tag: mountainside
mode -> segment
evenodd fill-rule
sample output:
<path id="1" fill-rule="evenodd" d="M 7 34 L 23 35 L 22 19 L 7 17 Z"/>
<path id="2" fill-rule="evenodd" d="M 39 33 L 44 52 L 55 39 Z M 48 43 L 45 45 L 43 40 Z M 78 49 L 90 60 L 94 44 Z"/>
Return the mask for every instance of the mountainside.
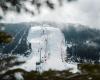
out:
<path id="1" fill-rule="evenodd" d="M 30 27 L 31 26 L 24 23 L 18 23 L 20 24 L 15 23 L 17 24 L 0 24 L 0 31 L 6 32 L 7 34 L 11 35 L 13 39 L 11 43 L 7 44 L 0 44 L 1 50 L 0 52 L 4 54 L 19 54 L 26 55 L 30 52 L 27 52 L 29 49 L 30 42 L 29 44 L 27 40 L 28 32 Z"/>
<path id="2" fill-rule="evenodd" d="M 67 50 L 67 56 L 69 61 L 77 62 L 82 63 L 100 63 L 100 31 L 99 29 L 91 28 L 88 27 L 83 25 L 77 25 L 69 24 L 69 25 L 63 28 L 62 31 L 64 34 L 66 42 Z M 68 46 L 69 44 L 70 46 L 70 47 Z"/>
<path id="3" fill-rule="evenodd" d="M 32 53 L 29 55 L 28 56 L 26 59 L 24 64 L 20 66 L 16 67 L 19 68 L 21 68 L 26 70 L 28 71 L 35 70 L 40 72 L 43 71 L 51 69 L 54 70 L 63 70 L 71 68 L 74 68 L 74 72 L 78 71 L 77 70 L 77 68 L 76 64 L 67 64 L 66 61 L 66 51 L 65 40 L 64 36 L 59 28 L 57 28 L 50 26 L 43 26 L 40 25 L 36 26 L 32 26 L 29 31 L 29 33 L 27 39 L 29 43 L 30 41 L 32 49 Z M 16 68 L 15 66 L 14 68 Z"/>
<path id="4" fill-rule="evenodd" d="M 100 63 L 100 45 L 99 47 L 100 43 L 100 29 L 92 28 L 89 27 L 89 26 L 78 24 L 70 24 L 72 23 L 65 24 L 45 22 L 41 23 L 36 24 L 40 26 L 42 25 L 43 27 L 43 25 L 46 26 L 51 26 L 56 28 L 60 28 L 60 29 L 62 32 L 64 36 L 66 44 L 65 43 L 67 50 L 66 48 L 67 57 L 67 61 L 72 62 L 87 63 Z"/>
<path id="5" fill-rule="evenodd" d="M 72 62 L 87 63 L 100 63 L 100 45 L 99 47 L 100 43 L 100 29 L 92 28 L 89 27 L 89 26 L 78 24 L 73 24 L 69 23 L 65 24 L 56 23 L 45 22 L 36 24 L 36 25 L 42 26 L 40 25 L 44 26 L 51 26 L 57 28 L 59 28 L 62 32 L 64 36 L 66 44 L 65 44 L 67 49 L 66 50 L 67 58 L 67 62 Z"/>
<path id="6" fill-rule="evenodd" d="M 100 36 L 100 30 L 95 29 L 87 27 L 87 26 L 75 24 L 63 24 L 45 23 L 21 23 L 19 24 L 1 24 L 1 31 L 7 32 L 9 35 L 10 33 L 13 38 L 13 40 L 11 43 L 7 44 L 0 44 L 0 53 L 4 54 L 13 54 L 17 55 L 19 54 L 24 55 L 23 58 L 25 57 L 25 63 L 18 67 L 28 70 L 36 70 L 38 71 L 51 69 L 64 70 L 62 69 L 72 68 L 70 67 L 77 69 L 77 68 L 76 64 L 68 64 L 71 63 L 100 63 L 100 39 L 99 34 Z M 24 60 L 20 58 L 19 58 L 19 60 Z M 53 65 L 55 66 L 52 66 Z M 57 66 L 59 67 L 56 67 Z"/>

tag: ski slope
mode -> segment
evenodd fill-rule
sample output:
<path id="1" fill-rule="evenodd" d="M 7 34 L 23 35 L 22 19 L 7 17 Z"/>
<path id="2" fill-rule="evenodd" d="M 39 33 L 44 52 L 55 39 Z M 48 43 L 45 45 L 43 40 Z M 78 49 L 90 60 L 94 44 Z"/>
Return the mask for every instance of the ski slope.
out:
<path id="1" fill-rule="evenodd" d="M 54 70 L 63 70 L 71 68 L 75 68 L 73 69 L 77 70 L 77 66 L 73 64 L 69 64 L 65 62 L 66 56 L 66 52 L 65 39 L 60 29 L 59 28 L 49 27 L 38 26 L 34 26 L 30 28 L 29 34 L 27 40 L 31 43 L 32 51 L 32 52 L 27 59 L 25 64 L 21 65 L 20 68 L 22 68 L 28 71 L 35 70 L 37 70 L 41 72 L 44 71 L 51 69 Z M 37 64 L 38 62 L 38 66 Z"/>

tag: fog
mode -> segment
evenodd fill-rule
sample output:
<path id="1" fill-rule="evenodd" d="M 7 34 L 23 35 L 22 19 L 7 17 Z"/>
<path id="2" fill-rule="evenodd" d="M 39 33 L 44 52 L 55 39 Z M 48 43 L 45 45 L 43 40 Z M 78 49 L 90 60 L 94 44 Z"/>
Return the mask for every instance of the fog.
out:
<path id="1" fill-rule="evenodd" d="M 57 4 L 56 0 L 51 0 L 55 2 L 56 6 L 55 10 L 51 10 L 44 6 L 42 6 L 41 13 L 39 14 L 35 14 L 37 15 L 33 16 L 27 13 L 23 12 L 20 14 L 15 13 L 13 12 L 9 12 L 7 16 L 6 14 L 4 21 L 3 19 L 2 22 L 8 22 L 12 23 L 13 21 L 13 23 L 22 22 L 29 22 L 33 21 L 38 22 L 44 21 L 53 22 L 68 23 L 77 23 L 90 26 L 93 27 L 99 28 L 100 22 L 99 24 L 100 18 L 99 19 L 100 13 L 100 4 L 99 6 L 100 0 L 78 0 L 70 2 L 65 2 L 64 0 L 64 5 L 62 7 L 58 6 L 58 2 Z M 34 10 L 34 8 L 27 3 L 28 4 L 26 4 L 29 8 Z"/>

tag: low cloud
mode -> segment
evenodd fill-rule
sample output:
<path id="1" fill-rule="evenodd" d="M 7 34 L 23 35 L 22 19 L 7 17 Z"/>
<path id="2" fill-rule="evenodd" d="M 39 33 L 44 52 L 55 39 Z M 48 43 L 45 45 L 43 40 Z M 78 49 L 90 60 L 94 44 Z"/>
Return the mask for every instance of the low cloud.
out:
<path id="1" fill-rule="evenodd" d="M 44 6 L 42 7 L 41 14 L 33 16 L 26 13 L 24 13 L 24 12 L 19 15 L 14 13 L 12 16 L 10 13 L 8 17 L 7 15 L 4 21 L 9 22 L 26 22 L 35 21 L 39 22 L 43 21 L 58 22 L 63 23 L 61 22 L 66 23 L 77 23 L 87 25 L 93 27 L 98 27 L 99 29 L 100 22 L 99 24 L 100 20 L 100 0 L 76 0 L 78 1 L 69 2 L 71 3 L 67 2 L 68 3 L 64 2 L 64 5 L 62 7 L 56 6 L 56 9 L 54 10 L 50 10 Z"/>

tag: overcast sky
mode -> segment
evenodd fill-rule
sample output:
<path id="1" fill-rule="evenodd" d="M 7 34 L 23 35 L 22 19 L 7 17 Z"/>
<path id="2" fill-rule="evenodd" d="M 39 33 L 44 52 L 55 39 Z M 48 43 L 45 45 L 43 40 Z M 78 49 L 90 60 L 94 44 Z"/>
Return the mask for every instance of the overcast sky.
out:
<path id="1" fill-rule="evenodd" d="M 68 23 L 78 23 L 91 26 L 92 27 L 99 27 L 100 23 L 99 24 L 100 18 L 100 0 L 77 0 L 79 1 L 75 1 L 68 3 L 70 2 L 64 3 L 63 7 L 58 7 L 57 5 L 55 10 L 50 10 L 46 8 L 45 9 L 45 5 L 41 11 L 42 13 L 38 15 L 34 16 L 34 17 L 26 13 L 22 13 L 19 15 L 14 13 L 13 15 L 13 13 L 9 13 L 4 21 L 9 22 L 23 22 L 38 21 L 45 21 L 58 22 L 63 23 L 61 22 Z M 55 1 L 57 0 L 52 0 Z M 28 5 L 29 7 L 29 4 Z"/>

